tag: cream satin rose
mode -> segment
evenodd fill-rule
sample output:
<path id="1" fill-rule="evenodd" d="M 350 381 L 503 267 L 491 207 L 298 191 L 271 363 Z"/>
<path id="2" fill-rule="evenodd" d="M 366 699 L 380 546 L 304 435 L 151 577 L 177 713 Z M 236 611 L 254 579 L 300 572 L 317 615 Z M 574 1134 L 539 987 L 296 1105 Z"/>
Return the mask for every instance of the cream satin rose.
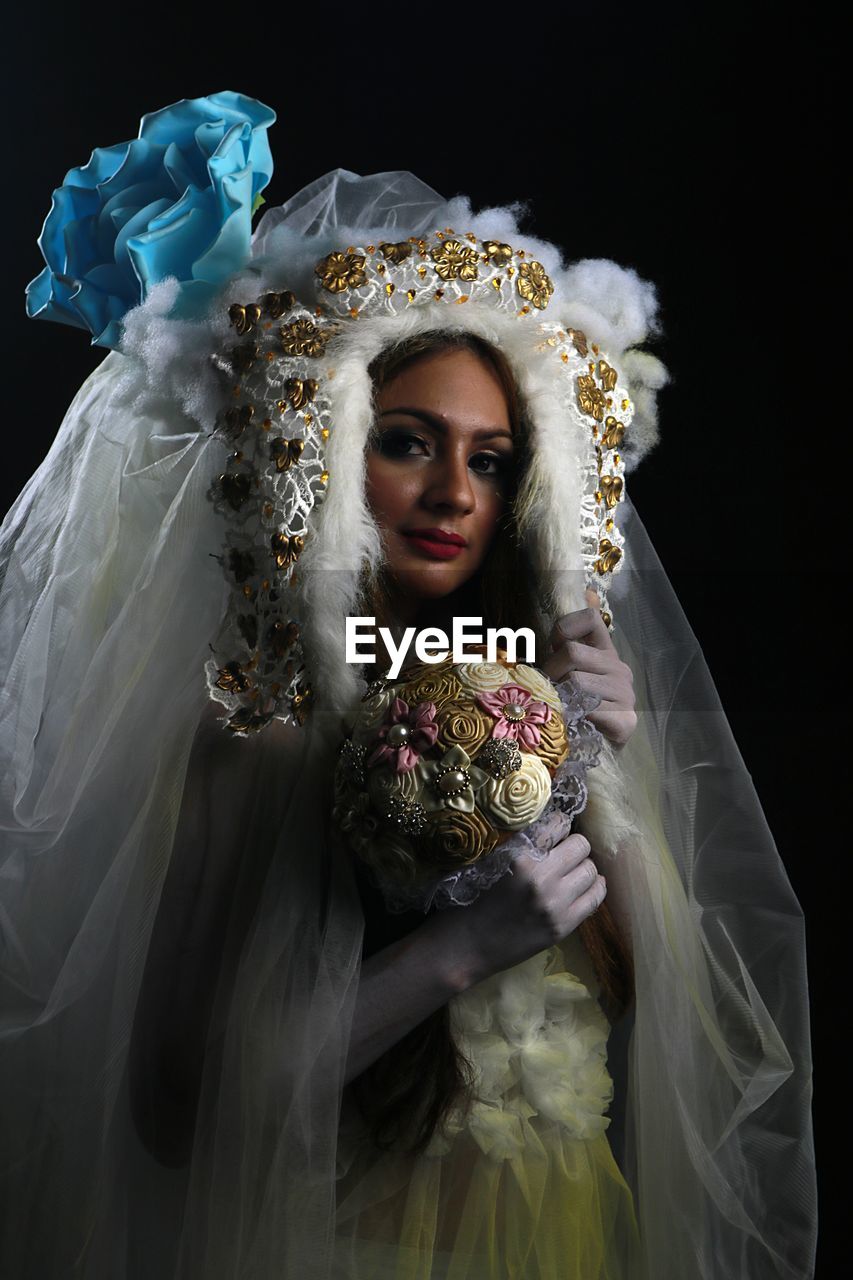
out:
<path id="1" fill-rule="evenodd" d="M 547 768 L 537 756 L 526 754 L 521 757 L 521 767 L 501 780 L 489 779 L 480 790 L 477 797 L 479 805 L 496 826 L 511 831 L 522 830 L 537 818 L 544 808 L 550 795 L 551 787 L 551 775 Z"/>
<path id="2" fill-rule="evenodd" d="M 510 673 L 506 666 L 499 663 L 482 662 L 478 664 L 467 663 L 458 665 L 456 669 L 457 676 L 461 684 L 468 690 L 474 693 L 495 691 L 511 680 Z"/>

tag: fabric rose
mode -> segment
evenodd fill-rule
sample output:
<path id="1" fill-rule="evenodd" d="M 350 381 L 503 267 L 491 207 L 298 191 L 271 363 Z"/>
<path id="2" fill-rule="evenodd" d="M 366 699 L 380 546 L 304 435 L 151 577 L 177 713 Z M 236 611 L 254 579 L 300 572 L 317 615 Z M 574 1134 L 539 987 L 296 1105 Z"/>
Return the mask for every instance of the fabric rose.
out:
<path id="1" fill-rule="evenodd" d="M 562 716 L 553 714 L 545 723 L 539 726 L 540 741 L 536 749 L 536 754 L 553 774 L 569 755 L 569 748 L 566 728 Z"/>
<path id="2" fill-rule="evenodd" d="M 533 695 L 538 700 L 544 702 L 558 712 L 562 712 L 562 705 L 559 695 L 551 681 L 535 668 L 528 665 L 519 663 L 514 669 L 512 677 L 516 683 Z"/>
<path id="3" fill-rule="evenodd" d="M 445 808 L 432 817 L 421 845 L 425 852 L 427 862 L 437 870 L 451 870 L 458 866 L 469 865 L 490 852 L 498 843 L 498 835 L 486 822 L 477 810 L 465 812 L 452 808 Z"/>
<path id="4" fill-rule="evenodd" d="M 476 694 L 476 701 L 497 720 L 492 735 L 496 739 L 508 739 L 517 741 L 522 750 L 533 750 L 539 745 L 540 738 L 539 725 L 544 723 L 551 717 L 551 708 L 542 701 L 535 700 L 527 690 L 513 681 L 504 685 L 494 692 Z"/>
<path id="5" fill-rule="evenodd" d="M 551 791 L 551 776 L 545 764 L 534 754 L 522 753 L 521 768 L 510 773 L 506 778 L 498 780 L 491 777 L 477 792 L 477 803 L 498 827 L 512 831 L 522 830 L 541 815 L 550 797 Z"/>
<path id="6" fill-rule="evenodd" d="M 466 689 L 472 693 L 493 692 L 509 682 L 513 677 L 508 669 L 499 663 L 484 662 L 478 663 L 459 664 L 456 668 L 459 680 Z"/>
<path id="7" fill-rule="evenodd" d="M 387 761 L 397 772 L 413 769 L 423 753 L 435 743 L 438 731 L 435 721 L 436 705 L 428 701 L 413 706 L 397 696 L 393 701 L 377 734 L 379 740 L 365 762 L 368 768 L 379 761 Z"/>
<path id="8" fill-rule="evenodd" d="M 47 266 L 27 287 L 27 315 L 89 329 L 93 345 L 114 348 L 121 343 L 123 315 L 143 301 L 154 284 L 175 276 L 182 285 L 173 313 L 191 317 L 200 312 L 227 278 L 247 263 L 251 249 L 251 218 L 272 175 L 272 162 L 266 132 L 277 116 L 271 108 L 239 93 L 225 91 L 201 98 L 184 100 L 142 117 L 138 138 L 94 151 L 86 165 L 69 171 L 56 191 L 38 243 Z"/>
<path id="9" fill-rule="evenodd" d="M 451 701 L 437 711 L 438 743 L 446 749 L 453 745 L 459 746 L 473 759 L 492 735 L 493 723 L 492 718 L 472 703 Z"/>
<path id="10" fill-rule="evenodd" d="M 462 687 L 456 677 L 451 665 L 443 665 L 438 668 L 429 668 L 424 672 L 414 674 L 412 678 L 406 680 L 406 697 L 413 703 L 429 700 L 439 708 L 449 701 L 462 697 Z"/>
<path id="11" fill-rule="evenodd" d="M 421 794 L 424 787 L 425 777 L 423 763 L 419 761 L 411 770 L 399 771 L 387 764 L 379 765 L 367 773 L 367 790 L 373 805 L 384 806 L 391 796 L 398 796 L 410 803 L 421 802 Z"/>

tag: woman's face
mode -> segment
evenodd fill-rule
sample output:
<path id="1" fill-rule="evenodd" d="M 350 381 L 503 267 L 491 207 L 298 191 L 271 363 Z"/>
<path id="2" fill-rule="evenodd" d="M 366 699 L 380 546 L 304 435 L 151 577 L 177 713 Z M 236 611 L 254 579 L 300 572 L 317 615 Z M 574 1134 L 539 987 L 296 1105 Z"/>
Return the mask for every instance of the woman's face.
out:
<path id="1" fill-rule="evenodd" d="M 500 382 L 492 367 L 468 349 L 438 351 L 416 359 L 385 384 L 378 397 L 377 440 L 368 447 L 368 502 L 386 538 L 395 612 L 400 622 L 410 622 L 424 604 L 443 599 L 470 579 L 483 563 L 506 505 L 513 467 L 513 444 L 508 405 Z"/>

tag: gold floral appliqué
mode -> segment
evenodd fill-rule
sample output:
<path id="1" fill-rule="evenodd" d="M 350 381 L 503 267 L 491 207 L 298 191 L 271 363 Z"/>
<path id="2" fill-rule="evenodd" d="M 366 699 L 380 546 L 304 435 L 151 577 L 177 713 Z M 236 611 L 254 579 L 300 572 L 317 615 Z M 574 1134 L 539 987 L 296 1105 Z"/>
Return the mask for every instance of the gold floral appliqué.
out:
<path id="1" fill-rule="evenodd" d="M 301 318 L 288 325 L 281 328 L 280 332 L 282 347 L 285 354 L 293 356 L 301 356 L 316 357 L 322 355 L 330 334 L 322 332 L 311 320 Z"/>
<path id="2" fill-rule="evenodd" d="M 459 240 L 446 240 L 441 246 L 431 249 L 431 256 L 436 265 L 435 270 L 442 280 L 447 281 L 459 278 L 465 281 L 471 281 L 478 278 L 478 256 L 475 250 L 468 245 L 463 245 Z"/>
<path id="3" fill-rule="evenodd" d="M 347 289 L 356 288 L 365 283 L 365 256 L 353 253 L 334 251 L 315 265 L 315 273 L 320 279 L 324 288 L 333 293 L 340 293 Z"/>
<path id="4" fill-rule="evenodd" d="M 524 300 L 531 303 L 538 309 L 545 309 L 555 288 L 540 262 L 531 260 L 520 264 L 517 284 L 518 292 Z"/>
<path id="5" fill-rule="evenodd" d="M 594 376 L 590 375 L 578 375 L 578 404 L 583 412 L 593 417 L 598 423 L 603 420 L 606 403 L 605 393 L 595 384 Z"/>

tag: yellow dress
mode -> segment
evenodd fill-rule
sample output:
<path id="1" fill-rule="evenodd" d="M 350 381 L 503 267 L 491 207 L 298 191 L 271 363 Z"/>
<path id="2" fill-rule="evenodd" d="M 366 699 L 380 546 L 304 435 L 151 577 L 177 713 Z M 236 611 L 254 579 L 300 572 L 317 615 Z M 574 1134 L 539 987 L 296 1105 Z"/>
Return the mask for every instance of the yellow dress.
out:
<path id="1" fill-rule="evenodd" d="M 605 1063 L 609 1024 L 598 1002 L 599 988 L 583 945 L 574 934 L 558 945 L 474 987 L 450 1002 L 453 1037 L 476 1070 L 476 1099 L 466 1115 L 458 1107 L 421 1156 L 378 1152 L 367 1143 L 361 1121 L 346 1104 L 341 1128 L 336 1237 L 336 1280 L 597 1280 L 632 1280 L 641 1273 L 638 1230 L 631 1191 L 613 1156 L 606 1134 L 613 1084 Z"/>

